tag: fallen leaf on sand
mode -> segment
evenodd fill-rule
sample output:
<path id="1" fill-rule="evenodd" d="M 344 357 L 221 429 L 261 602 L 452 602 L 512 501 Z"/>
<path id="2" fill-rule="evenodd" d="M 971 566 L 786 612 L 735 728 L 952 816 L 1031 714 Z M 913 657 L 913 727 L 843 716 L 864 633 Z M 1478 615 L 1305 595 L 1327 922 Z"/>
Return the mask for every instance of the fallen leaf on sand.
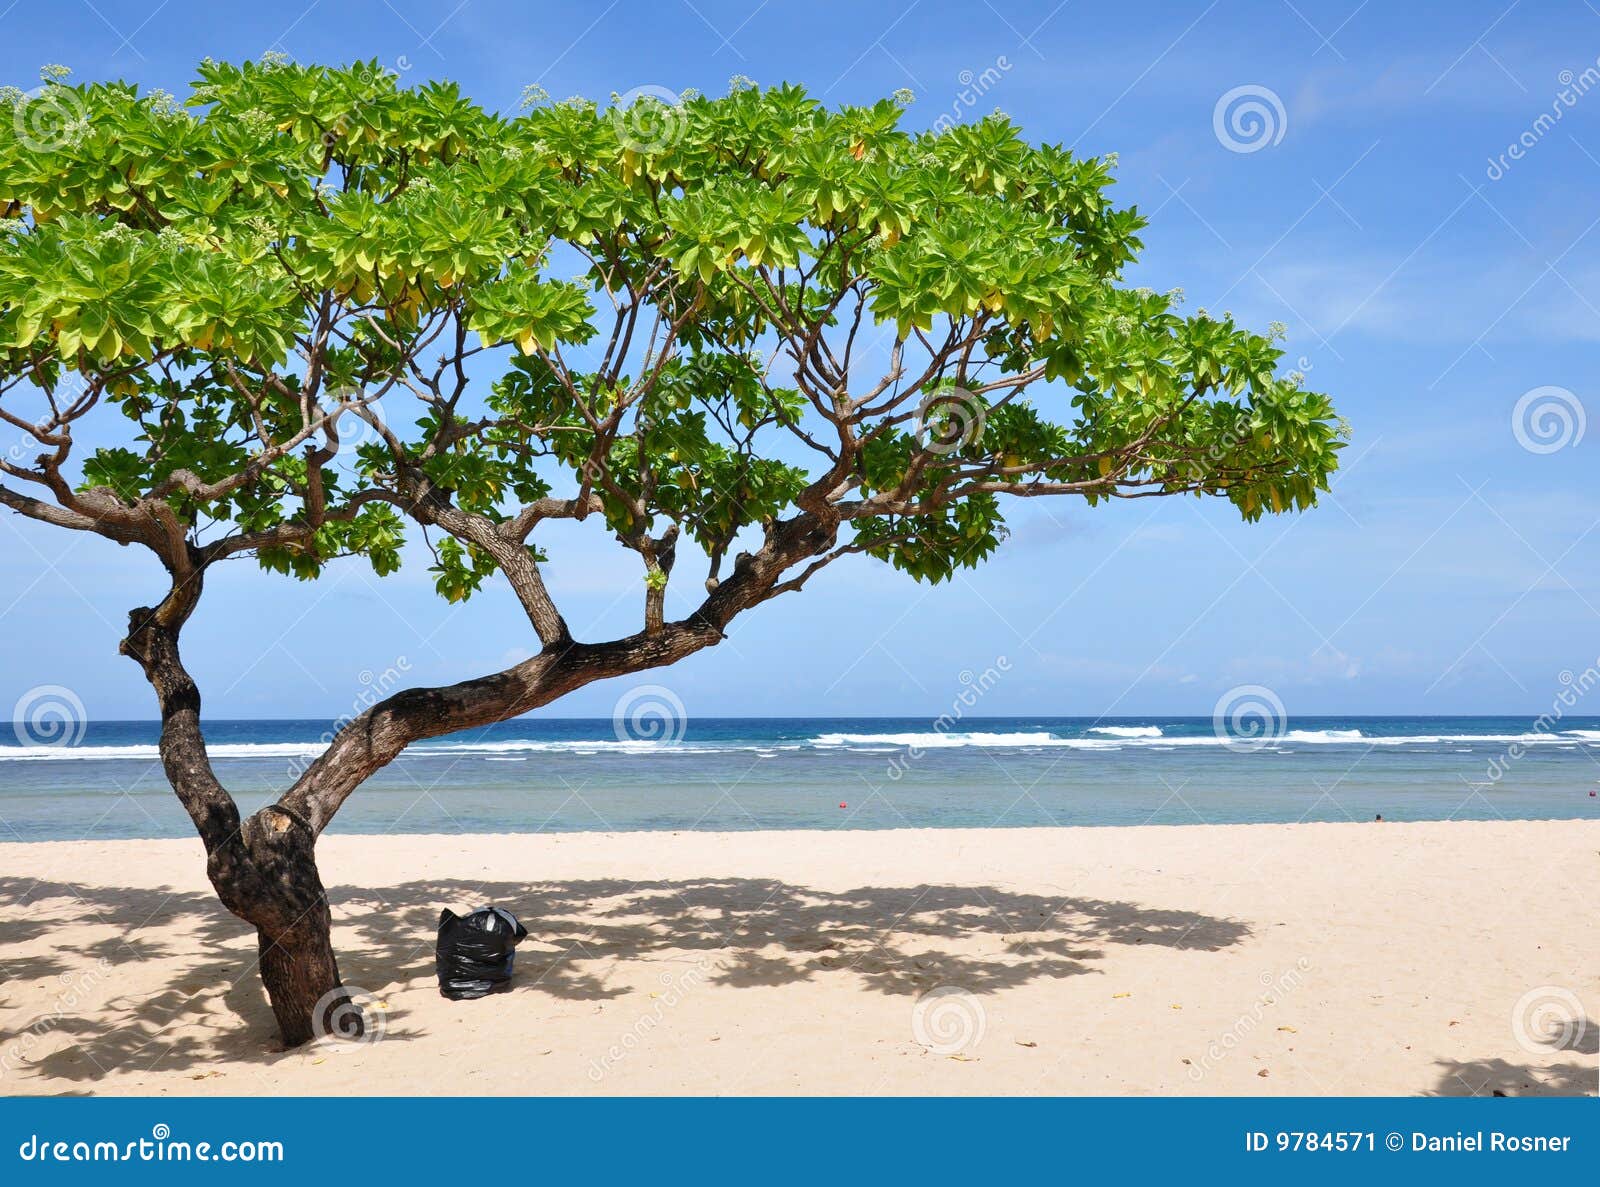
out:
<path id="1" fill-rule="evenodd" d="M 950 1059 L 963 1062 L 971 1062 L 976 1061 L 973 1056 L 958 1052 L 949 1056 Z"/>
<path id="2" fill-rule="evenodd" d="M 1169 1007 L 1174 1010 L 1180 1010 L 1183 1008 L 1181 1004 L 1173 1004 Z"/>
<path id="3" fill-rule="evenodd" d="M 1298 1033 L 1294 1026 L 1282 1025 L 1276 1028 L 1278 1031 L 1292 1033 Z"/>
<path id="4" fill-rule="evenodd" d="M 1112 996 L 1113 999 L 1119 999 L 1131 997 L 1131 993 L 1127 992 L 1120 993 L 1114 993 Z"/>
<path id="5" fill-rule="evenodd" d="M 1034 1041 L 1030 1041 L 1016 1040 L 1016 1045 L 1029 1048 L 1035 1048 L 1039 1045 Z"/>
<path id="6" fill-rule="evenodd" d="M 1269 1070 L 1266 1068 L 1262 1068 L 1257 1072 L 1258 1077 L 1265 1078 L 1269 1076 Z"/>

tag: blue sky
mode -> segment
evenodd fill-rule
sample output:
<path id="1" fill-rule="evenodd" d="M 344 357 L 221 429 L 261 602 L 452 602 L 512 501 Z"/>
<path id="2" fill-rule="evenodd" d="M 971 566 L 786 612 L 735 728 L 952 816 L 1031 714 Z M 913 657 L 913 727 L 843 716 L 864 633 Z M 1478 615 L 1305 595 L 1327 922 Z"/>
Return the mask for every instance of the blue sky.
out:
<path id="1" fill-rule="evenodd" d="M 0 82 L 31 88 L 41 63 L 66 63 L 79 79 L 117 76 L 183 93 L 200 57 L 248 58 L 274 48 L 306 62 L 376 58 L 413 80 L 449 76 L 485 105 L 511 110 L 525 85 L 598 98 L 648 85 L 722 93 L 731 75 L 802 83 L 828 102 L 867 101 L 907 86 L 918 95 L 908 121 L 924 125 L 951 110 L 1004 110 L 1034 138 L 1121 156 L 1116 197 L 1152 218 L 1132 283 L 1185 288 L 1190 305 L 1229 310 L 1254 327 L 1287 323 L 1289 356 L 1349 419 L 1354 434 L 1333 492 L 1315 512 L 1244 526 L 1224 507 L 1162 499 L 1098 508 L 1035 500 L 1012 515 L 1014 536 L 984 569 L 930 589 L 870 562 L 840 564 L 806 590 L 741 618 L 727 643 L 660 675 L 693 714 L 939 714 L 962 688 L 961 673 L 1010 664 L 982 713 L 1207 714 L 1230 687 L 1260 683 L 1297 713 L 1539 712 L 1600 654 L 1600 539 L 1593 476 L 1600 431 L 1576 432 L 1594 398 L 1600 322 L 1600 72 L 1600 13 L 1582 3 L 1395 6 L 1348 0 L 1139 6 L 971 3 L 753 5 L 706 0 L 543 5 L 408 0 L 275 6 L 65 0 L 49 8 L 0 0 Z M 476 675 L 527 653 L 529 629 L 504 589 L 454 609 L 437 600 L 422 565 L 382 582 L 354 564 L 309 587 L 234 564 L 215 575 L 185 641 L 211 717 L 334 715 L 347 711 L 362 677 L 405 659 L 415 680 L 432 683 Z M 153 716 L 143 677 L 115 650 L 128 609 L 159 595 L 154 559 L 100 540 L 41 528 L 4 516 L 0 532 L 0 709 L 35 684 L 67 685 L 98 719 Z M 638 629 L 637 566 L 600 532 L 566 526 L 549 540 L 551 585 L 577 635 L 597 639 Z M 1266 130 L 1230 126 L 1222 96 L 1244 86 L 1265 103 Z M 609 716 L 620 688 L 594 686 L 549 712 Z M 1546 441 L 1528 428 L 1537 408 L 1566 410 L 1573 425 Z M 959 96 L 973 77 L 991 80 L 971 108 Z"/>

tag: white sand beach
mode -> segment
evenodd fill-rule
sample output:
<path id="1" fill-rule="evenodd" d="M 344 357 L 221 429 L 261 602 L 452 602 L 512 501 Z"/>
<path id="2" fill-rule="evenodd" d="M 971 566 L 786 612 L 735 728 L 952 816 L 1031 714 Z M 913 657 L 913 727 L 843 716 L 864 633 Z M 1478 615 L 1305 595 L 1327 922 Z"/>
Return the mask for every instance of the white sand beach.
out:
<path id="1" fill-rule="evenodd" d="M 255 934 L 214 900 L 197 841 L 120 841 L 0 845 L 0 1090 L 8 1094 L 1446 1094 L 1595 1094 L 1600 1007 L 1593 910 L 1600 899 L 1600 823 L 1542 821 L 979 830 L 325 837 L 318 848 L 345 982 L 371 993 L 377 1041 L 280 1050 L 255 972 Z M 441 907 L 508 906 L 529 927 L 512 993 L 457 1004 L 438 995 L 432 949 Z"/>

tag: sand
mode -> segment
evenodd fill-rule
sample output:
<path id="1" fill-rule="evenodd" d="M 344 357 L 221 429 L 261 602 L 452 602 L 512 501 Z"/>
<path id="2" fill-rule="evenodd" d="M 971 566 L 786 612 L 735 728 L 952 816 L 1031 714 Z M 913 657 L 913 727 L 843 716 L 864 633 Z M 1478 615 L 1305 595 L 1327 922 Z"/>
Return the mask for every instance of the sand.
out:
<path id="1" fill-rule="evenodd" d="M 0 844 L 0 1092 L 144 1094 L 1445 1094 L 1595 1094 L 1600 1007 L 1594 912 L 1600 899 L 1600 822 L 1456 822 L 1050 829 L 327 837 L 319 845 L 345 981 L 370 993 L 371 1041 L 280 1049 L 254 968 L 255 936 L 212 898 L 197 841 Z M 437 994 L 432 947 L 440 908 L 507 905 L 530 927 L 510 994 L 455 1004 Z"/>

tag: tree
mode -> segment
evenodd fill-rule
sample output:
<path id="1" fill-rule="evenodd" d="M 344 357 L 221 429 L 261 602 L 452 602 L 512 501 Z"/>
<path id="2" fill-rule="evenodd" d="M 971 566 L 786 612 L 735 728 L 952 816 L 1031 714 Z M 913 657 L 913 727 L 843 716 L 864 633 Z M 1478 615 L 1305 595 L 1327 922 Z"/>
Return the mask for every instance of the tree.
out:
<path id="1" fill-rule="evenodd" d="M 131 610 L 122 651 L 141 666 L 159 700 L 164 771 L 206 848 L 209 877 L 225 907 L 258 929 L 261 974 L 286 1045 L 300 1043 L 343 1001 L 314 843 L 350 793 L 413 742 L 518 716 L 591 682 L 659 667 L 716 644 L 740 613 L 802 587 L 837 558 L 863 553 L 931 583 L 982 561 L 1003 541 L 1006 498 L 1222 496 L 1247 519 L 1314 504 L 1343 439 L 1328 399 L 1279 374 L 1275 340 L 1120 280 L 1140 246 L 1141 216 L 1106 199 L 1114 162 L 1027 143 L 1002 114 L 932 133 L 902 128 L 907 96 L 829 111 L 794 85 L 762 90 L 738 79 L 725 98 L 646 96 L 609 104 L 532 99 L 514 119 L 482 110 L 445 82 L 407 88 L 375 62 L 334 69 L 269 59 L 237 66 L 206 60 L 185 103 L 123 83 L 70 85 L 57 67 L 33 93 L 6 92 L 0 154 L 0 418 L 30 444 L 0 459 L 0 504 L 31 520 L 149 550 L 165 571 L 160 602 Z M 199 695 L 179 648 L 213 566 L 247 556 L 269 572 L 312 581 L 343 557 L 395 572 L 407 530 L 428 542 L 439 595 L 456 602 L 503 578 L 539 641 L 532 658 L 453 685 L 404 689 L 363 711 L 270 806 L 245 819 L 207 760 Z M 611 641 L 574 640 L 541 575 L 540 526 L 555 519 L 586 522 L 638 557 L 642 629 Z M 693 612 L 669 621 L 665 597 L 684 544 L 707 564 Z M 85 422 L 105 445 L 73 450 Z"/>

